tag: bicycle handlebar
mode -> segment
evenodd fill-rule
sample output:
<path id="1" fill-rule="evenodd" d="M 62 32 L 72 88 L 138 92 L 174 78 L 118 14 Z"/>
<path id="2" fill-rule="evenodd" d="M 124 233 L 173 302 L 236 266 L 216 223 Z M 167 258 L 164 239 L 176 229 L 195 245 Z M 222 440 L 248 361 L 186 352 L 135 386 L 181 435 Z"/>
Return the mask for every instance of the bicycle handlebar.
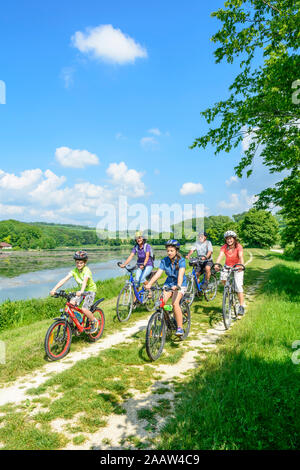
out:
<path id="1" fill-rule="evenodd" d="M 244 265 L 240 263 L 236 263 L 236 264 L 232 266 L 228 266 L 224 265 L 223 267 L 220 263 L 214 263 L 213 268 L 215 268 L 215 266 L 218 266 L 220 269 L 230 271 L 230 270 L 235 271 L 245 271 L 245 267 Z"/>
<path id="2" fill-rule="evenodd" d="M 74 292 L 69 293 L 69 294 L 67 293 L 63 290 L 56 292 L 53 297 L 57 297 L 55 298 L 61 297 L 65 298 L 69 301 L 74 297 L 76 297 L 76 293 Z"/>
<path id="3" fill-rule="evenodd" d="M 126 264 L 124 267 L 128 272 L 131 272 L 135 270 L 137 266 L 136 264 L 135 266 L 131 268 L 127 268 Z M 117 261 L 117 265 L 122 269 L 124 268 L 120 266 L 124 263 L 118 262 Z"/>

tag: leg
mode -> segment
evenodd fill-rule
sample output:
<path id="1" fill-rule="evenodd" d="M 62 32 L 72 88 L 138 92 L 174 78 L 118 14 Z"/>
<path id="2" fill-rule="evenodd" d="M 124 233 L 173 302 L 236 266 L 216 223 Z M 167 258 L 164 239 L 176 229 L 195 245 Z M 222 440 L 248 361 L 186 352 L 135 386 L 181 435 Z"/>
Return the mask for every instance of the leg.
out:
<path id="1" fill-rule="evenodd" d="M 183 296 L 183 295 L 181 292 L 177 291 L 173 293 L 172 300 L 173 309 L 178 328 L 183 328 L 182 311 L 179 303 Z"/>

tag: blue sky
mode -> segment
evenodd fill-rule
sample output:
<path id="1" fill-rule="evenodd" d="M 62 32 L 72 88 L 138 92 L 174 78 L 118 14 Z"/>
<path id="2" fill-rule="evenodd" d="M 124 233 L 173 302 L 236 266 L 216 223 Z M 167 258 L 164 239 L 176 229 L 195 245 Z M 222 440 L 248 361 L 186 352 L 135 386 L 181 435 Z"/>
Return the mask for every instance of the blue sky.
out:
<path id="1" fill-rule="evenodd" d="M 238 181 L 234 177 L 234 168 L 241 156 L 242 146 L 231 153 L 215 157 L 213 148 L 189 150 L 194 139 L 207 131 L 208 127 L 200 112 L 228 95 L 228 88 L 239 70 L 238 64 L 215 64 L 213 53 L 216 47 L 209 39 L 221 27 L 219 22 L 210 16 L 211 12 L 223 6 L 222 0 L 186 2 L 165 0 L 148 2 L 134 1 L 56 1 L 46 2 L 20 0 L 2 4 L 0 20 L 0 80 L 6 84 L 6 104 L 0 104 L 0 219 L 14 218 L 25 221 L 41 221 L 95 225 L 100 220 L 96 210 L 103 204 L 115 204 L 119 195 L 127 196 L 129 204 L 143 204 L 150 210 L 151 204 L 203 204 L 207 215 L 231 215 L 250 208 L 255 194 L 273 181 L 257 160 L 253 178 Z"/>

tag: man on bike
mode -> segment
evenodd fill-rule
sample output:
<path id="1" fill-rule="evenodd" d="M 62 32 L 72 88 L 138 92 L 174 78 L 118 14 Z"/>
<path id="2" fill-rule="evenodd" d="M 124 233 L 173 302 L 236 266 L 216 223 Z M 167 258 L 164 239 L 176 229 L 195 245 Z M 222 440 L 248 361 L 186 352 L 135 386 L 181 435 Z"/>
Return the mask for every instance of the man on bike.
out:
<path id="1" fill-rule="evenodd" d="M 196 250 L 198 256 L 203 262 L 200 268 L 197 268 L 196 271 L 198 282 L 201 274 L 205 271 L 205 281 L 203 284 L 203 289 L 206 289 L 208 287 L 208 283 L 211 276 L 211 268 L 213 265 L 213 261 L 212 257 L 213 249 L 211 242 L 207 239 L 208 235 L 205 231 L 199 233 L 199 239 L 191 248 L 186 258 L 189 259 L 193 252 Z"/>

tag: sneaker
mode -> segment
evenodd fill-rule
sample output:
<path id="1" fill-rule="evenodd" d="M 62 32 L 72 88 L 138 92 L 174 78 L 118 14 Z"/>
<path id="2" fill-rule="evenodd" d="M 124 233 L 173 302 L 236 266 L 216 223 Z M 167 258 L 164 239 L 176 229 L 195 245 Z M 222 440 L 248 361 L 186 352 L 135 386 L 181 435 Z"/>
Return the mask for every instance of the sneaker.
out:
<path id="1" fill-rule="evenodd" d="M 184 330 L 182 328 L 178 327 L 175 334 L 177 336 L 183 336 L 184 332 Z"/>
<path id="2" fill-rule="evenodd" d="M 91 326 L 90 333 L 95 333 L 98 329 L 98 324 L 97 320 L 93 320 L 91 323 Z"/>
<path id="3" fill-rule="evenodd" d="M 239 306 L 238 315 L 242 316 L 246 313 L 245 312 L 244 306 L 239 305 L 241 306 Z"/>

